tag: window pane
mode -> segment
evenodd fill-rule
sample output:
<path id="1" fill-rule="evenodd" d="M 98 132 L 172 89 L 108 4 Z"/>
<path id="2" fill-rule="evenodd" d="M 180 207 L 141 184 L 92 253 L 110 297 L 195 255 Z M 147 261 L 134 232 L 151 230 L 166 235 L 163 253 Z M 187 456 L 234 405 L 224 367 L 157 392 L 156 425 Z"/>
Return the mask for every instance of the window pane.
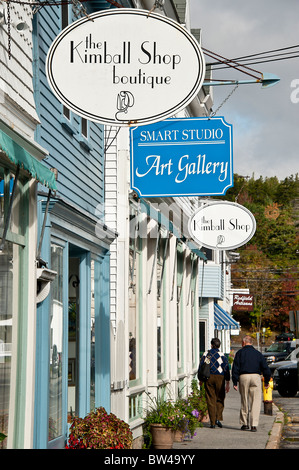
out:
<path id="1" fill-rule="evenodd" d="M 164 258 L 166 254 L 165 252 L 167 247 L 167 240 L 164 238 L 160 238 L 160 241 L 158 245 L 157 256 L 157 267 L 156 265 L 157 273 L 157 374 L 159 375 L 163 374 L 164 370 L 164 281 L 163 283 L 164 275 Z"/>
<path id="2" fill-rule="evenodd" d="M 137 349 L 138 343 L 138 326 L 139 322 L 138 301 L 138 297 L 136 294 L 138 291 L 138 273 L 137 275 L 138 257 L 139 257 L 138 253 L 130 250 L 130 268 L 132 271 L 131 286 L 129 290 L 129 380 L 136 380 L 138 377 L 138 363 L 137 365 L 138 357 L 138 353 Z"/>
<path id="3" fill-rule="evenodd" d="M 4 229 L 5 223 L 6 218 L 9 211 L 10 198 L 11 196 L 14 183 L 14 175 L 8 170 L 0 167 L 0 229 Z M 10 215 L 9 220 L 8 230 L 13 232 L 18 233 L 19 227 L 19 202 L 20 204 L 19 190 L 18 185 L 15 190 L 14 207 Z M 13 225 L 13 221 L 15 222 Z M 1 243 L 1 237 L 0 240 Z"/>
<path id="4" fill-rule="evenodd" d="M 13 292 L 13 263 L 12 244 L 7 242 L 6 242 L 4 251 L 0 255 L 0 432 L 8 436 L 9 407 L 11 368 L 12 338 L 12 328 L 13 310 L 12 306 Z M 0 449 L 5 449 L 7 446 L 7 439 L 6 439 L 0 443 Z"/>
<path id="5" fill-rule="evenodd" d="M 79 343 L 80 337 L 79 333 L 80 317 L 80 291 L 79 270 L 80 258 L 71 256 L 69 259 L 69 288 L 68 293 L 69 295 L 68 300 L 69 304 L 68 313 L 69 316 L 68 321 L 68 418 L 69 420 L 74 416 L 79 416 L 79 353 L 80 347 Z"/>
<path id="6" fill-rule="evenodd" d="M 95 407 L 95 319 L 94 296 L 94 262 L 92 259 L 91 264 L 91 366 L 90 364 L 91 369 L 90 382 L 91 380 L 90 387 L 90 408 L 92 411 Z"/>
<path id="7" fill-rule="evenodd" d="M 87 119 L 83 118 L 81 118 L 81 132 L 83 136 L 87 138 L 88 136 L 88 132 Z"/>
<path id="8" fill-rule="evenodd" d="M 52 244 L 51 249 L 51 269 L 57 272 L 57 276 L 51 284 L 51 290 L 52 296 L 51 307 L 50 330 L 50 356 L 49 401 L 49 441 L 62 435 L 62 372 L 63 350 L 63 285 L 62 281 L 63 267 L 63 248 Z"/>

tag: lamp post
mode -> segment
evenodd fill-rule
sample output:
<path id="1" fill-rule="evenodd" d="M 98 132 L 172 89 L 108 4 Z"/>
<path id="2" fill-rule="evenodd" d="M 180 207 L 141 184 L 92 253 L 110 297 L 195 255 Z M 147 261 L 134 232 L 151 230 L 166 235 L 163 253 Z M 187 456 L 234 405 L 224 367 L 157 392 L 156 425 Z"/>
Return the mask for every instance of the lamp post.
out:
<path id="1" fill-rule="evenodd" d="M 263 73 L 261 77 L 253 80 L 225 80 L 205 81 L 203 82 L 203 86 L 210 86 L 229 85 L 250 84 L 262 83 L 262 88 L 273 86 L 279 82 L 280 78 L 273 74 L 267 73 Z"/>

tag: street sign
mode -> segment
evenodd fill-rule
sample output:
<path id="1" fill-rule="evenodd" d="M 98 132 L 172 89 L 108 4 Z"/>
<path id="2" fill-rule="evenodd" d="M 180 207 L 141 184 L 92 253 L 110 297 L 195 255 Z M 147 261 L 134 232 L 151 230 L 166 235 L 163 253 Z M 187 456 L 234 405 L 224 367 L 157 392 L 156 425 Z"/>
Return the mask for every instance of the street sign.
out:
<path id="1" fill-rule="evenodd" d="M 196 211 L 190 219 L 188 226 L 190 235 L 198 244 L 210 249 L 229 250 L 239 247 L 247 243 L 254 235 L 256 228 L 256 222 L 254 217 L 248 209 L 236 203 L 224 201 L 214 201 L 206 204 Z"/>
<path id="2" fill-rule="evenodd" d="M 123 126 L 135 124 L 142 125 L 162 120 L 175 114 L 187 106 L 199 92 L 205 76 L 205 61 L 200 45 L 187 29 L 177 22 L 165 16 L 145 10 L 124 8 L 100 11 L 81 18 L 68 26 L 58 35 L 50 47 L 46 61 L 46 71 L 49 84 L 57 98 L 66 106 L 77 114 L 92 121 Z"/>
<path id="3" fill-rule="evenodd" d="M 233 160 L 232 125 L 226 123 L 223 117 L 213 118 L 185 118 L 167 119 L 162 122 L 140 127 L 133 127 L 130 131 L 131 188 L 138 193 L 140 197 L 160 197 L 224 195 L 229 187 L 233 186 Z"/>
<path id="4" fill-rule="evenodd" d="M 244 311 L 249 312 L 253 311 L 254 307 L 253 300 L 253 295 L 247 294 L 233 294 L 233 305 L 232 309 L 236 312 Z"/>

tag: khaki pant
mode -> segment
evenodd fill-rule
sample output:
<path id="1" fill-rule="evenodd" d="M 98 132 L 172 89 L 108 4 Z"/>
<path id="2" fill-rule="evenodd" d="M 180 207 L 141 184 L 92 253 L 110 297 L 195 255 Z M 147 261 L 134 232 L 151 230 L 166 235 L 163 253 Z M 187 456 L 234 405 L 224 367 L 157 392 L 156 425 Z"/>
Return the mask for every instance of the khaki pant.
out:
<path id="1" fill-rule="evenodd" d="M 223 375 L 217 375 L 211 374 L 210 377 L 205 384 L 205 389 L 207 405 L 211 425 L 215 425 L 216 420 L 223 421 L 223 414 L 225 395 L 225 380 Z"/>
<path id="2" fill-rule="evenodd" d="M 242 374 L 239 378 L 239 390 L 241 397 L 240 422 L 241 425 L 247 425 L 251 427 L 253 426 L 257 427 L 259 422 L 260 411 L 261 405 L 261 392 L 262 388 L 261 383 L 261 376 L 258 374 Z"/>

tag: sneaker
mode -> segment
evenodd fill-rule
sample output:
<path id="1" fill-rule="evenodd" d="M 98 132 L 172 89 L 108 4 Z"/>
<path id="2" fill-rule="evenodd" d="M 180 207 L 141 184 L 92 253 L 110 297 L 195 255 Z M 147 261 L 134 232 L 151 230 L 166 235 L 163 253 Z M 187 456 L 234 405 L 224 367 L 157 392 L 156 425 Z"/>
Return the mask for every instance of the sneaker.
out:
<path id="1" fill-rule="evenodd" d="M 218 420 L 216 420 L 216 425 L 220 428 L 222 428 L 222 423 Z"/>
<path id="2" fill-rule="evenodd" d="M 252 425 L 251 430 L 252 432 L 256 432 L 257 431 L 257 427 L 253 426 Z"/>
<path id="3" fill-rule="evenodd" d="M 241 430 L 249 430 L 249 426 L 247 425 L 242 425 Z"/>
<path id="4" fill-rule="evenodd" d="M 210 427 L 211 428 L 215 428 L 215 425 L 211 424 Z"/>

